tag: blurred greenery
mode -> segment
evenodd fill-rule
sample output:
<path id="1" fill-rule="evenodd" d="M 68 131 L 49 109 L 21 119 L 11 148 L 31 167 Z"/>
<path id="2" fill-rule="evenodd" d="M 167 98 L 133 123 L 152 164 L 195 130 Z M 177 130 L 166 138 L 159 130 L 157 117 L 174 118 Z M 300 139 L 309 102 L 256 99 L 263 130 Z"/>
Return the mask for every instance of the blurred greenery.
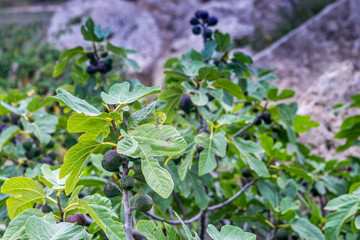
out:
<path id="1" fill-rule="evenodd" d="M 30 24 L 20 25 L 12 24 L 0 25 L 0 31 L 2 35 L 0 39 L 0 92 L 5 92 L 11 88 L 23 89 L 25 91 L 35 85 L 37 88 L 40 94 L 45 94 L 49 91 L 53 91 L 58 86 L 64 83 L 65 79 L 53 81 L 52 72 L 56 62 L 60 55 L 60 51 L 56 49 L 51 45 L 43 41 L 44 37 L 44 32 L 41 24 L 35 23 Z"/>

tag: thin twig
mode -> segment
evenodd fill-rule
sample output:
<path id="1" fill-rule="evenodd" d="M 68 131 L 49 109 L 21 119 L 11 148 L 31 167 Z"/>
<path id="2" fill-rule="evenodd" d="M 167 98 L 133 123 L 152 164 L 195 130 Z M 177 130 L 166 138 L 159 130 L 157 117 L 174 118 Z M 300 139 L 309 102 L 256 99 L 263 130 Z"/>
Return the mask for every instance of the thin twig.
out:
<path id="1" fill-rule="evenodd" d="M 174 190 L 172 194 L 173 196 L 173 197 L 181 211 L 183 216 L 184 216 L 185 221 L 186 220 L 188 219 L 186 211 L 182 204 L 181 200 L 180 200 L 175 191 Z"/>
<path id="2" fill-rule="evenodd" d="M 192 223 L 198 220 L 202 215 L 204 211 L 213 211 L 223 207 L 229 204 L 233 201 L 238 197 L 243 194 L 246 190 L 258 181 L 258 178 L 257 178 L 248 183 L 232 197 L 225 201 L 225 202 L 212 206 L 209 207 L 204 210 L 200 210 L 198 214 L 192 218 L 190 219 L 182 221 L 186 224 L 191 223 Z M 173 221 L 171 220 L 169 221 L 148 212 L 146 214 L 152 218 L 160 221 L 165 222 L 172 225 L 178 225 L 182 223 L 179 221 Z"/>
<path id="3" fill-rule="evenodd" d="M 249 129 L 260 119 L 261 115 L 260 113 L 259 115 L 257 115 L 253 121 L 254 122 L 252 122 L 248 125 L 241 129 L 239 131 L 232 135 L 233 139 L 234 138 L 240 135 Z"/>
<path id="4" fill-rule="evenodd" d="M 240 135 L 246 131 L 254 125 L 261 117 L 263 112 L 266 111 L 268 103 L 269 103 L 267 100 L 262 111 L 259 115 L 257 115 L 253 121 L 254 122 L 252 122 L 248 125 L 241 129 L 239 131 L 232 135 L 233 139 L 234 138 Z"/>
<path id="5" fill-rule="evenodd" d="M 64 219 L 64 213 L 61 206 L 60 198 L 59 196 L 61 192 L 60 192 L 58 193 L 57 194 L 57 204 L 59 209 L 60 215 L 60 222 L 63 222 L 64 221 L 63 217 Z"/>

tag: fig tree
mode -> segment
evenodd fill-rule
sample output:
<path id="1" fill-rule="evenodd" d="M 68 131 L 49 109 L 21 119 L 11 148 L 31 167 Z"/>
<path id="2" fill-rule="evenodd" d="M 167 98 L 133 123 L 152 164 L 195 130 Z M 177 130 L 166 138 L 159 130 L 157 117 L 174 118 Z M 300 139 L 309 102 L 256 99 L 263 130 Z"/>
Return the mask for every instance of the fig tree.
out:
<path id="1" fill-rule="evenodd" d="M 134 177 L 128 176 L 123 176 L 121 179 L 120 183 L 120 187 L 125 190 L 128 191 L 135 187 L 135 182 L 133 178 Z"/>
<path id="2" fill-rule="evenodd" d="M 76 225 L 86 226 L 85 225 L 86 221 L 85 216 L 81 213 L 78 212 L 73 215 L 66 216 L 66 217 L 65 221 L 67 222 L 76 223 Z"/>
<path id="3" fill-rule="evenodd" d="M 107 182 L 104 187 L 104 192 L 105 196 L 110 198 L 115 197 L 121 195 L 121 192 L 119 187 L 113 182 Z"/>
<path id="4" fill-rule="evenodd" d="M 153 201 L 151 197 L 145 194 L 140 196 L 135 200 L 134 208 L 133 206 L 133 208 L 138 211 L 145 212 L 147 212 L 151 209 L 153 205 Z"/>
<path id="5" fill-rule="evenodd" d="M 118 172 L 119 170 L 119 168 L 122 164 L 122 156 L 115 150 L 108 150 L 104 155 L 102 162 L 102 167 L 106 170 L 110 172 Z"/>

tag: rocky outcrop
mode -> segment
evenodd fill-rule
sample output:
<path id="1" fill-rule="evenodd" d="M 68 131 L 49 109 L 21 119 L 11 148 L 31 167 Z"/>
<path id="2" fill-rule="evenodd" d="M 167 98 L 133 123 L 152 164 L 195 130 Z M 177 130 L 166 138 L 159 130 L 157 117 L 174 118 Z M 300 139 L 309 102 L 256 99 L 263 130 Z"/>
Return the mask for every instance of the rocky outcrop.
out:
<path id="1" fill-rule="evenodd" d="M 316 152 L 325 158 L 330 159 L 335 157 L 344 158 L 348 155 L 354 154 L 360 157 L 358 150 L 353 148 L 346 152 L 336 155 L 333 149 L 343 141 L 333 139 L 334 134 L 339 130 L 342 120 L 349 115 L 356 114 L 356 110 L 351 109 L 340 112 L 338 116 L 333 115 L 333 106 L 337 103 L 345 103 L 350 101 L 350 96 L 360 92 L 359 64 L 360 48 L 359 16 L 357 11 L 360 6 L 359 0 L 340 0 L 324 9 L 321 13 L 290 33 L 268 48 L 257 54 L 254 58 L 257 66 L 265 66 L 269 68 L 276 68 L 275 74 L 281 79 L 277 85 L 281 88 L 290 88 L 297 92 L 294 100 L 298 102 L 300 115 L 312 115 L 314 119 L 320 123 L 320 128 L 312 129 L 301 137 L 301 141 L 313 147 Z"/>
<path id="2" fill-rule="evenodd" d="M 133 3 L 125 1 L 111 0 L 104 1 L 100 0 L 88 1 L 90 0 L 77 0 L 68 2 L 58 9 L 53 16 L 51 22 L 48 32 L 49 39 L 62 48 L 70 48 L 80 45 L 84 45 L 84 41 L 81 36 L 80 27 L 85 22 L 87 17 L 91 16 L 94 20 L 96 24 L 100 24 L 103 28 L 111 26 L 113 35 L 112 40 L 114 44 L 123 46 L 130 49 L 136 49 L 139 54 L 134 57 L 144 69 L 150 68 L 156 58 L 158 58 L 162 52 L 163 41 L 160 35 L 160 30 L 153 16 L 149 11 L 142 9 Z"/>

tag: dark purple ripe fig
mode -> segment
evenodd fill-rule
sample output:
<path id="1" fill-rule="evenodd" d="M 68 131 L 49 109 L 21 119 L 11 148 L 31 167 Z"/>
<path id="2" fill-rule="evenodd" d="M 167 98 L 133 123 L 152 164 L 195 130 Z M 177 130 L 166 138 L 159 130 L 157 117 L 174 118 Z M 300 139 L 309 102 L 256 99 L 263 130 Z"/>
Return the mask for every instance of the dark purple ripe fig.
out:
<path id="1" fill-rule="evenodd" d="M 199 153 L 203 151 L 204 149 L 205 148 L 199 145 L 196 147 L 197 152 Z"/>
<path id="2" fill-rule="evenodd" d="M 36 147 L 32 149 L 33 156 L 36 157 L 37 157 L 41 154 L 42 150 L 40 147 Z"/>
<path id="3" fill-rule="evenodd" d="M 91 60 L 95 60 L 95 56 L 93 52 L 87 52 L 86 54 L 89 59 Z"/>
<path id="4" fill-rule="evenodd" d="M 133 208 L 138 211 L 145 212 L 147 212 L 151 209 L 153 205 L 153 201 L 151 197 L 145 194 L 138 197 L 135 201 L 134 207 Z"/>
<path id="5" fill-rule="evenodd" d="M 102 58 L 106 58 L 108 56 L 108 52 L 104 52 L 102 53 L 101 53 L 100 57 Z"/>
<path id="6" fill-rule="evenodd" d="M 57 159 L 56 158 L 56 156 L 55 152 L 51 151 L 52 152 L 48 152 L 48 156 L 53 160 Z"/>
<path id="7" fill-rule="evenodd" d="M 33 158 L 33 154 L 32 151 L 27 151 L 26 153 L 25 151 L 25 156 L 26 158 L 31 160 Z"/>
<path id="8" fill-rule="evenodd" d="M 29 140 L 28 140 L 24 142 L 23 141 L 23 146 L 26 151 L 30 151 L 32 148 L 33 142 Z"/>
<path id="9" fill-rule="evenodd" d="M 121 192 L 119 187 L 113 182 L 107 182 L 104 187 L 104 192 L 105 196 L 110 198 L 115 197 L 121 195 Z"/>
<path id="10" fill-rule="evenodd" d="M 263 119 L 265 123 L 269 124 L 272 123 L 273 120 L 272 119 L 271 115 L 268 111 L 264 111 L 262 114 L 262 119 Z"/>
<path id="11" fill-rule="evenodd" d="M 195 13 L 195 17 L 200 19 L 200 18 L 204 20 L 205 20 L 207 19 L 209 15 L 207 11 L 203 10 L 197 10 Z"/>
<path id="12" fill-rule="evenodd" d="M 122 164 L 123 157 L 115 150 L 110 150 L 105 153 L 102 161 L 102 165 L 104 169 L 110 172 L 118 172 L 119 170 L 119 168 Z"/>
<path id="13" fill-rule="evenodd" d="M 241 136 L 245 139 L 243 140 L 250 140 L 251 138 L 250 134 L 249 133 L 245 133 Z"/>
<path id="14" fill-rule="evenodd" d="M 97 70 L 101 73 L 105 73 L 107 70 L 107 68 L 105 64 L 103 63 L 98 63 L 97 68 Z"/>
<path id="15" fill-rule="evenodd" d="M 134 179 L 130 176 L 123 176 L 121 179 L 120 183 L 120 187 L 124 190 L 128 191 L 134 188 L 135 184 L 135 183 Z"/>
<path id="16" fill-rule="evenodd" d="M 199 35 L 201 32 L 201 27 L 199 26 L 194 26 L 192 29 L 192 33 L 195 35 Z"/>
<path id="17" fill-rule="evenodd" d="M 45 148 L 53 148 L 55 144 L 51 139 L 48 144 L 47 144 Z"/>
<path id="18" fill-rule="evenodd" d="M 190 20 L 190 24 L 192 25 L 196 25 L 200 23 L 198 19 L 194 17 L 193 16 Z"/>
<path id="19" fill-rule="evenodd" d="M 15 113 L 11 113 L 10 117 L 11 115 L 11 123 L 13 124 L 17 124 L 17 123 L 20 119 L 20 115 L 19 115 Z"/>
<path id="20" fill-rule="evenodd" d="M 45 157 L 41 159 L 40 162 L 43 163 L 51 165 L 53 165 L 53 160 L 49 157 Z"/>
<path id="21" fill-rule="evenodd" d="M 262 121 L 262 119 L 260 115 L 259 118 L 258 116 L 254 124 L 257 125 L 261 125 Z"/>
<path id="22" fill-rule="evenodd" d="M 209 17 L 207 21 L 209 27 L 210 26 L 214 26 L 218 23 L 218 19 L 216 17 L 212 16 L 210 17 Z"/>
<path id="23" fill-rule="evenodd" d="M 188 115 L 193 107 L 193 104 L 191 100 L 191 97 L 190 96 L 185 94 L 185 95 L 182 96 L 180 104 L 180 108 L 185 112 L 186 112 Z"/>
<path id="24" fill-rule="evenodd" d="M 76 223 L 76 225 L 86 226 L 85 225 L 86 221 L 85 216 L 81 213 L 76 213 L 73 215 L 66 216 L 66 222 Z"/>
<path id="25" fill-rule="evenodd" d="M 241 173 L 243 177 L 248 178 L 252 176 L 252 172 L 246 167 L 244 167 L 241 172 Z"/>
<path id="26" fill-rule="evenodd" d="M 97 67 L 93 65 L 89 65 L 87 68 L 87 73 L 91 74 L 91 75 L 97 72 Z"/>

